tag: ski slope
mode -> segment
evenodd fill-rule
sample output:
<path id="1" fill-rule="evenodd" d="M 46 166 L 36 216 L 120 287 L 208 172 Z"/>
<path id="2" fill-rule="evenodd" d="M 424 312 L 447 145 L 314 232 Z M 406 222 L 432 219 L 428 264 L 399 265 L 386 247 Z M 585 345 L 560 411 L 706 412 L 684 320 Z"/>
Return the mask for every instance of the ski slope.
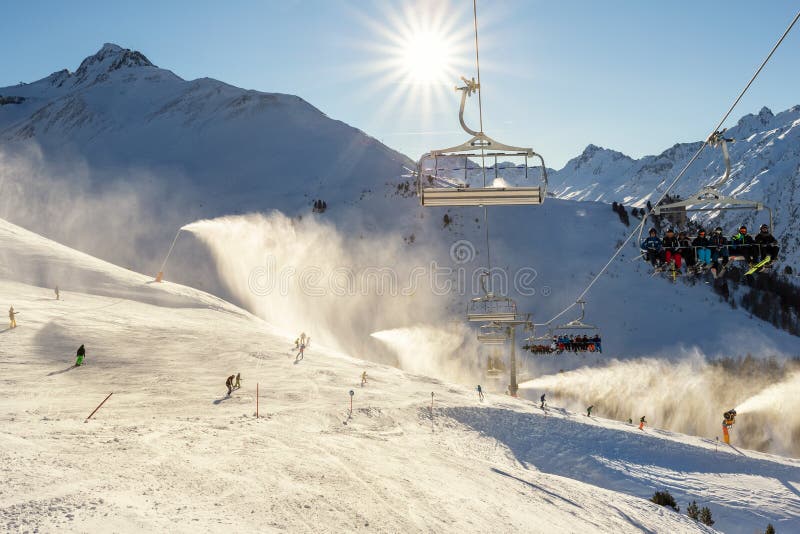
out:
<path id="1" fill-rule="evenodd" d="M 709 532 L 686 517 L 646 501 L 655 489 L 669 488 L 683 509 L 691 498 L 711 508 L 720 531 L 750 533 L 772 521 L 780 533 L 800 529 L 800 461 L 716 446 L 710 441 L 652 429 L 643 432 L 619 422 L 585 417 L 554 407 L 546 414 L 529 402 L 491 394 L 480 404 L 472 389 L 405 372 L 312 344 L 302 362 L 294 363 L 292 339 L 298 332 L 279 332 L 249 313 L 199 291 L 168 283 L 153 285 L 148 278 L 64 247 L 0 220 L 0 295 L 19 312 L 17 329 L 0 331 L 0 371 L 2 375 L 0 459 L 5 483 L 0 488 L 0 529 L 11 531 L 156 531 L 449 532 L 505 531 L 522 532 Z M 241 371 L 244 385 L 229 398 L 225 396 L 224 377 Z M 86 366 L 72 368 L 75 348 L 87 345 Z M 111 391 L 112 396 L 89 422 L 83 420 Z M 62 300 L 54 300 L 53 283 L 60 284 Z M 359 375 L 366 369 L 368 385 L 359 388 Z M 355 391 L 352 415 L 348 411 L 350 389 Z M 254 418 L 258 382 L 260 419 Z"/>

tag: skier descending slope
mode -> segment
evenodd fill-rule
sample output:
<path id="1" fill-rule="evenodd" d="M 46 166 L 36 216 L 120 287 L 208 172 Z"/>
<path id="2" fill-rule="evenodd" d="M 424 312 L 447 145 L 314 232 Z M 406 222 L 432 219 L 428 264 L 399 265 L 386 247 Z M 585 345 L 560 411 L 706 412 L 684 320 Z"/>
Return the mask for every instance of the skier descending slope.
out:
<path id="1" fill-rule="evenodd" d="M 296 363 L 304 359 L 304 351 L 306 347 L 306 344 L 302 341 L 301 341 L 298 354 L 296 355 L 295 362 Z"/>
<path id="2" fill-rule="evenodd" d="M 363 387 L 367 382 L 367 375 L 366 371 L 363 371 L 361 377 L 361 387 Z"/>
<path id="3" fill-rule="evenodd" d="M 639 428 L 640 430 L 644 430 L 644 427 L 647 422 L 644 415 L 640 419 L 640 423 Z"/>
<path id="4" fill-rule="evenodd" d="M 484 398 L 484 396 L 481 385 L 479 383 L 477 386 L 477 390 L 480 403 L 481 402 L 483 402 Z"/>
<path id="5" fill-rule="evenodd" d="M 76 361 L 75 366 L 81 366 L 85 357 L 85 348 L 83 344 L 77 349 L 76 356 Z"/>
<path id="6" fill-rule="evenodd" d="M 543 411 L 545 409 L 546 399 L 545 393 L 543 393 L 540 398 L 541 403 L 540 407 Z"/>
<path id="7" fill-rule="evenodd" d="M 593 405 L 589 405 L 591 406 L 587 407 L 587 414 L 585 414 L 589 417 L 591 417 L 591 412 L 594 407 Z"/>
<path id="8" fill-rule="evenodd" d="M 240 389 L 241 387 L 241 374 L 239 373 L 237 373 L 235 379 L 234 389 Z"/>
<path id="9" fill-rule="evenodd" d="M 18 312 L 15 312 L 13 306 L 11 306 L 9 310 L 10 327 L 9 328 L 11 329 L 16 328 L 17 324 L 16 323 L 15 317 Z"/>
<path id="10" fill-rule="evenodd" d="M 228 390 L 226 395 L 230 396 L 233 388 L 233 384 L 235 377 L 235 375 L 230 375 L 227 379 L 225 384 Z"/>

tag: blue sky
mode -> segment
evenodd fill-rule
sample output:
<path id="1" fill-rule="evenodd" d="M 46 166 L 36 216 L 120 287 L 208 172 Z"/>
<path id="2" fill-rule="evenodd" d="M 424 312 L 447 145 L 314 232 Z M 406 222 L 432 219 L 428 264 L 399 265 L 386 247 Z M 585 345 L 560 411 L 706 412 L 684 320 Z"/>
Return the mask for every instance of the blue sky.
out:
<path id="1" fill-rule="evenodd" d="M 250 89 L 298 94 L 332 117 L 354 125 L 415 159 L 422 152 L 463 141 L 457 122 L 458 95 L 452 89 L 459 73 L 474 76 L 471 0 L 392 1 L 304 0 L 261 1 L 81 2 L 0 0 L 0 87 L 36 80 L 64 67 L 73 70 L 107 41 L 143 52 L 154 63 L 187 79 L 207 76 Z M 799 8 L 794 0 L 708 2 L 478 0 L 485 131 L 500 141 L 532 147 L 544 155 L 549 166 L 559 168 L 590 143 L 620 150 L 632 156 L 657 153 L 677 142 L 700 140 L 716 122 Z M 800 27 L 795 28 L 735 113 L 733 119 L 766 105 L 776 112 L 800 103 Z M 402 61 L 396 61 L 420 29 L 445 35 L 453 64 L 442 80 L 411 81 Z"/>

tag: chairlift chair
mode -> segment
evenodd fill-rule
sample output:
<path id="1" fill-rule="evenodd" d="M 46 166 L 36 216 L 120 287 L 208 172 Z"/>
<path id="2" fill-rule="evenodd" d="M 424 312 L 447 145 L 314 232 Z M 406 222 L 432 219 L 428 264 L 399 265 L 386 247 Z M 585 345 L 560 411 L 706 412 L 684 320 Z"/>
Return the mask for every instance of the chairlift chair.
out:
<path id="1" fill-rule="evenodd" d="M 724 195 L 717 189 L 730 178 L 731 170 L 730 156 L 727 146 L 727 142 L 734 142 L 733 139 L 724 137 L 725 130 L 712 133 L 707 142 L 711 147 L 721 147 L 726 169 L 722 177 L 711 184 L 702 188 L 696 193 L 682 200 L 655 206 L 653 210 L 653 215 L 664 215 L 689 212 L 710 212 L 734 210 L 752 210 L 761 211 L 767 209 L 769 216 L 770 233 L 773 233 L 773 217 L 772 210 L 761 202 L 743 199 Z"/>
<path id="2" fill-rule="evenodd" d="M 468 305 L 467 318 L 469 322 L 490 322 L 495 323 L 512 322 L 517 319 L 517 306 L 513 299 L 506 297 L 498 297 L 491 293 L 487 293 L 486 295 L 472 299 Z"/>
<path id="3" fill-rule="evenodd" d="M 510 338 L 507 327 L 497 323 L 492 322 L 480 326 L 477 338 L 480 343 L 487 345 L 503 345 Z"/>
<path id="4" fill-rule="evenodd" d="M 548 326 L 545 324 L 540 324 L 538 325 L 531 325 L 531 335 L 522 340 L 528 344 L 540 344 L 545 342 L 549 343 L 552 342 L 553 336 L 552 330 L 549 327 L 544 334 L 536 336 L 535 326 Z"/>
<path id="5" fill-rule="evenodd" d="M 585 300 L 579 300 L 575 302 L 580 305 L 581 311 L 580 316 L 577 318 L 564 324 L 555 327 L 554 331 L 558 331 L 562 330 L 566 331 L 577 330 L 583 330 L 599 332 L 599 327 L 589 324 L 583 322 L 585 315 Z"/>
<path id="6" fill-rule="evenodd" d="M 417 191 L 422 206 L 480 206 L 503 205 L 541 205 L 546 195 L 547 173 L 543 158 L 531 148 L 518 147 L 497 142 L 482 131 L 476 131 L 467 126 L 464 120 L 464 110 L 467 97 L 478 91 L 481 85 L 473 79 L 462 78 L 466 85 L 455 89 L 462 92 L 459 116 L 461 127 L 472 137 L 465 143 L 444 149 L 432 150 L 420 158 L 416 169 Z M 541 184 L 537 186 L 486 186 L 487 171 L 493 173 L 493 182 L 500 178 L 500 164 L 509 159 L 515 161 L 524 158 L 524 164 L 513 166 L 517 169 L 524 169 L 525 179 L 529 177 L 529 169 L 541 168 Z M 469 172 L 481 171 L 484 187 L 471 187 Z M 450 167 L 463 160 L 464 169 Z M 539 160 L 539 165 L 529 166 L 529 159 Z M 485 163 L 487 158 L 494 164 L 487 167 Z M 474 165 L 479 158 L 481 166 Z"/>

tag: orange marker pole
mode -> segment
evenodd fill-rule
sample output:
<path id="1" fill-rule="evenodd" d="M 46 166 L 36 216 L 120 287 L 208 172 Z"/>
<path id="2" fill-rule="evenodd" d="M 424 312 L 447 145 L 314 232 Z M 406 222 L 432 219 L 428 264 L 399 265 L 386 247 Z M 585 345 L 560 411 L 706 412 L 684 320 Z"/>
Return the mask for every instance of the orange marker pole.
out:
<path id="1" fill-rule="evenodd" d="M 108 399 L 112 394 L 113 396 L 113 392 L 112 392 L 100 403 L 90 415 L 86 418 L 85 422 L 89 422 L 88 421 L 102 406 Z"/>

